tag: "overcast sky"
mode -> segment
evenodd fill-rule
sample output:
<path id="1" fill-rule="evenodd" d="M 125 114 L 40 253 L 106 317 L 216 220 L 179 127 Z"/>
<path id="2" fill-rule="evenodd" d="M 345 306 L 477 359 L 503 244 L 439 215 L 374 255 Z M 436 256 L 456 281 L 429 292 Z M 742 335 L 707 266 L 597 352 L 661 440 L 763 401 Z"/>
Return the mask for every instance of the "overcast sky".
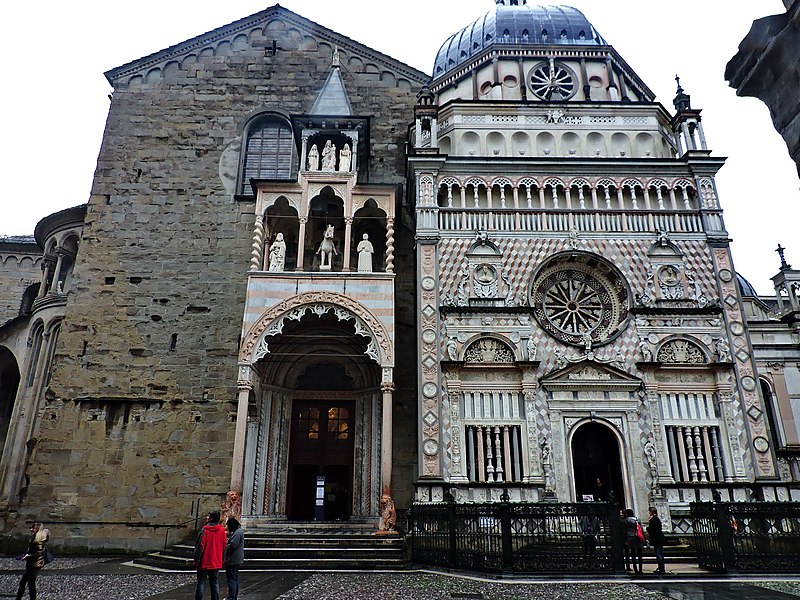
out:
<path id="1" fill-rule="evenodd" d="M 273 4 L 254 0 L 76 0 L 2 2 L 0 18 L 6 25 L 0 41 L 0 64 L 4 73 L 2 166 L 4 208 L 0 222 L 0 235 L 31 234 L 37 222 L 50 213 L 87 202 L 108 108 L 110 88 L 103 75 L 105 71 L 259 11 Z M 657 95 L 657 99 L 671 110 L 677 72 L 695 108 L 702 108 L 705 131 L 713 155 L 729 157 L 717 178 L 726 224 L 731 235 L 736 267 L 762 293 L 772 293 L 770 278 L 780 265 L 774 250 L 779 242 L 788 248 L 787 258 L 800 268 L 800 242 L 796 235 L 800 210 L 800 182 L 783 140 L 774 129 L 765 106 L 753 98 L 739 98 L 724 80 L 724 68 L 755 19 L 785 11 L 781 0 L 676 0 L 661 2 L 635 0 L 567 0 L 563 3 L 579 8 Z M 494 8 L 494 0 L 413 0 L 370 2 L 366 0 L 282 0 L 282 6 L 430 74 L 436 51 L 447 37 Z"/>

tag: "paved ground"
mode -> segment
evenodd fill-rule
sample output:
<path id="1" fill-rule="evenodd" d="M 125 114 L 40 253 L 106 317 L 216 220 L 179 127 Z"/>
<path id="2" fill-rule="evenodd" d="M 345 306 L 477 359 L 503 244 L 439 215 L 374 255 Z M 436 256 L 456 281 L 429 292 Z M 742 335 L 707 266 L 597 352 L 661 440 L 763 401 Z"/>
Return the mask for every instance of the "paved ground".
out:
<path id="1" fill-rule="evenodd" d="M 683 572 L 662 578 L 650 576 L 635 580 L 624 577 L 605 581 L 538 581 L 480 580 L 476 578 L 426 572 L 404 572 L 400 573 L 242 573 L 241 600 L 394 600 L 599 600 L 640 600 L 661 599 L 684 600 L 798 600 L 800 596 L 800 578 L 721 579 L 717 578 L 698 579 L 696 573 Z M 194 596 L 194 573 L 159 573 L 125 565 L 122 560 L 95 558 L 76 559 L 60 558 L 43 570 L 39 579 L 39 600 L 192 600 Z M 14 598 L 23 565 L 12 559 L 0 558 L 0 598 Z M 222 577 L 222 597 L 227 588 Z"/>

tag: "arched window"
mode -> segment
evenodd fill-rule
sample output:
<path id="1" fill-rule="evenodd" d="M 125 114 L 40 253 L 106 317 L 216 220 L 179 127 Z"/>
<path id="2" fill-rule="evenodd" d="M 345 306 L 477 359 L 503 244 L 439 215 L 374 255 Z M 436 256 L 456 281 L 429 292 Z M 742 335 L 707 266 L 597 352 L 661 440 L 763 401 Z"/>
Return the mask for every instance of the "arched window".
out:
<path id="1" fill-rule="evenodd" d="M 246 129 L 246 142 L 244 146 L 239 193 L 246 195 L 252 194 L 250 179 L 290 179 L 292 175 L 295 151 L 291 127 L 287 121 L 277 115 L 266 115 L 257 118 L 250 123 Z"/>

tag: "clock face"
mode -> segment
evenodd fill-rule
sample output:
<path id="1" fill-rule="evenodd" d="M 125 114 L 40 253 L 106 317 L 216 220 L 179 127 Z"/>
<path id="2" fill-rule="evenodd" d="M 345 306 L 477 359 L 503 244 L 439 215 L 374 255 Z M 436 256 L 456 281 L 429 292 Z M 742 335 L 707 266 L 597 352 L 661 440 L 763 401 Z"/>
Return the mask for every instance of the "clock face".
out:
<path id="1" fill-rule="evenodd" d="M 575 94 L 577 87 L 577 77 L 571 69 L 560 63 L 551 60 L 541 63 L 533 68 L 529 73 L 528 79 L 531 90 L 538 98 L 548 101 L 560 101 L 569 99 Z"/>

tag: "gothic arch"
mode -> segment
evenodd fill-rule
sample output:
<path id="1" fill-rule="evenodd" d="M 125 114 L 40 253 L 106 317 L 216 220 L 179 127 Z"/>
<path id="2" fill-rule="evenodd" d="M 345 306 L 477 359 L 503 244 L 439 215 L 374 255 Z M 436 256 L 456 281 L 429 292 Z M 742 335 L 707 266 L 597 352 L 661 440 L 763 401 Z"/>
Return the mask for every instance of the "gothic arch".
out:
<path id="1" fill-rule="evenodd" d="M 394 367 L 393 349 L 390 337 L 384 326 L 371 311 L 351 298 L 334 292 L 307 292 L 283 301 L 264 312 L 245 335 L 239 355 L 239 362 L 254 364 L 262 355 L 258 356 L 262 351 L 266 354 L 266 336 L 281 334 L 284 319 L 299 319 L 308 311 L 319 314 L 324 314 L 332 310 L 339 320 L 355 320 L 356 334 L 371 338 L 367 354 L 382 367 Z"/>
<path id="2" fill-rule="evenodd" d="M 584 426 L 591 424 L 606 428 L 613 438 L 618 442 L 619 465 L 624 497 L 617 499 L 626 503 L 634 501 L 630 479 L 631 475 L 630 468 L 631 463 L 630 456 L 631 449 L 626 443 L 626 437 L 622 420 L 604 418 L 595 416 L 580 419 L 568 425 L 566 444 L 567 454 L 567 463 L 570 467 L 570 492 L 573 496 L 577 492 L 574 469 L 573 441 L 576 434 Z M 607 486 L 610 482 L 605 482 Z"/>

